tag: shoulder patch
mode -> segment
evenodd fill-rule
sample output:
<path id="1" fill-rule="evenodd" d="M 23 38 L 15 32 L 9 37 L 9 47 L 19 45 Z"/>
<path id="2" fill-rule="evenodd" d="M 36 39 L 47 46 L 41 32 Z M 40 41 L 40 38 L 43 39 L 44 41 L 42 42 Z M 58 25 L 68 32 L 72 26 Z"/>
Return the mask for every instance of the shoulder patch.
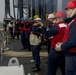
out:
<path id="1" fill-rule="evenodd" d="M 59 24 L 60 29 L 62 27 L 67 27 L 67 25 L 63 23 L 61 24 Z"/>

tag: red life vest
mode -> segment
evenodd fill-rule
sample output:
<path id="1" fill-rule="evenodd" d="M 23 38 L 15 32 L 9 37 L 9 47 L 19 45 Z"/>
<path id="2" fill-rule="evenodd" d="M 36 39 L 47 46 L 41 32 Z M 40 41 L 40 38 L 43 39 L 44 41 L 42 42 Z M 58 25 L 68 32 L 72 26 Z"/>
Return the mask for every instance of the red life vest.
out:
<path id="1" fill-rule="evenodd" d="M 24 26 L 19 28 L 21 31 L 29 31 L 30 29 L 30 27 L 26 28 Z M 22 22 L 22 24 L 27 24 L 28 25 L 30 23 L 26 22 Z"/>
<path id="2" fill-rule="evenodd" d="M 65 30 L 64 38 L 63 39 L 63 43 L 67 41 L 69 36 L 70 28 L 70 27 L 75 20 L 76 22 L 76 18 L 72 20 L 67 26 Z M 76 52 L 76 47 L 74 48 L 72 48 L 67 51 L 71 52 Z"/>
<path id="3" fill-rule="evenodd" d="M 63 41 L 64 33 L 66 26 L 65 22 L 60 22 L 55 25 L 58 27 L 58 32 L 55 36 L 54 34 L 52 41 L 51 39 L 51 48 L 55 48 L 55 47 L 58 42 L 62 42 Z M 61 25 L 63 26 L 60 26 Z"/>

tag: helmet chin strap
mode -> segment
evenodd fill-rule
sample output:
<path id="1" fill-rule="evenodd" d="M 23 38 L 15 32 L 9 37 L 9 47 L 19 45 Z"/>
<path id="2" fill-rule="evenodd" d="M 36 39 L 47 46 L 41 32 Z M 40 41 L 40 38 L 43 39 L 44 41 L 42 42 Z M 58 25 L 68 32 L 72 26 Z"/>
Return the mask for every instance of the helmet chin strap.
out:
<path id="1" fill-rule="evenodd" d="M 70 17 L 70 18 L 74 15 L 76 14 L 76 7 L 71 14 Z"/>

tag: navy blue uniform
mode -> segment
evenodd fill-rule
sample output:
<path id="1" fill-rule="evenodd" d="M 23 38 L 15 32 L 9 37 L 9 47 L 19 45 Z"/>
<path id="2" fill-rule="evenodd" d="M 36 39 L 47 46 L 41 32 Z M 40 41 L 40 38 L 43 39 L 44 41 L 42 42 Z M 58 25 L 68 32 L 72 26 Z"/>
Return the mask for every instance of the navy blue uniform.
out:
<path id="1" fill-rule="evenodd" d="M 20 30 L 21 38 L 21 42 L 23 46 L 23 49 L 27 49 L 30 50 L 30 48 L 29 38 L 30 28 L 30 24 L 23 22 L 22 22 L 20 26 Z"/>
<path id="2" fill-rule="evenodd" d="M 66 23 L 70 23 L 71 21 L 72 23 L 69 26 L 68 25 L 65 32 L 67 32 L 67 34 L 66 37 L 63 39 L 64 43 L 61 46 L 62 51 L 64 51 L 66 57 L 65 58 L 66 65 L 65 65 L 66 66 L 66 75 L 76 75 L 76 20 L 72 22 L 72 20 L 74 20 L 76 18 L 76 15 L 73 16 L 72 18 L 69 18 L 65 20 Z M 68 28 L 69 32 L 67 31 L 67 28 Z M 64 41 L 66 39 L 66 41 Z M 65 33 L 66 34 L 66 33 Z M 67 38 L 67 39 L 66 38 Z"/>
<path id="3" fill-rule="evenodd" d="M 33 58 L 35 62 L 36 69 L 33 71 L 39 71 L 40 69 L 40 52 L 39 54 L 40 50 L 40 44 L 36 45 L 32 45 L 32 52 Z M 40 30 L 39 26 L 31 26 L 30 31 L 31 32 L 38 37 L 40 37 L 41 29 Z"/>
<path id="4" fill-rule="evenodd" d="M 47 74 L 45 75 L 56 75 L 56 73 L 58 66 L 59 66 L 62 72 L 62 75 L 65 75 L 65 67 L 64 54 L 63 52 L 57 52 L 55 49 L 55 47 L 56 43 L 61 42 L 62 42 L 64 34 L 64 31 L 66 26 L 64 22 L 59 22 L 59 23 L 53 26 L 50 26 L 50 27 L 49 31 L 45 31 L 47 32 L 43 31 L 43 32 L 47 33 L 45 34 L 48 38 L 49 37 L 53 36 L 53 38 L 51 42 L 50 51 L 48 57 L 48 61 L 47 70 Z M 60 27 L 60 25 L 61 25 L 64 24 L 64 27 Z M 42 28 L 43 28 L 43 27 L 42 26 Z"/>

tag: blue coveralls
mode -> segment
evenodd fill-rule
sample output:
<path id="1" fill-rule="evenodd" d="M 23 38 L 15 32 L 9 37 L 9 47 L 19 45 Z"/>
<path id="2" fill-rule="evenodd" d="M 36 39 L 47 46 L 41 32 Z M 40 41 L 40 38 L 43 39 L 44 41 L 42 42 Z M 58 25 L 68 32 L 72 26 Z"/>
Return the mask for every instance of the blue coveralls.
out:
<path id="1" fill-rule="evenodd" d="M 20 32 L 21 38 L 21 42 L 23 46 L 24 49 L 27 49 L 29 47 L 29 32 L 21 31 Z M 28 40 L 26 40 L 27 38 Z"/>
<path id="2" fill-rule="evenodd" d="M 58 52 L 53 48 L 51 48 L 48 56 L 48 61 L 47 70 L 47 74 L 45 75 L 56 75 L 56 70 L 57 72 L 58 67 L 60 67 L 62 74 L 63 75 L 65 75 L 65 63 L 64 58 L 63 54 L 64 56 L 63 52 Z"/>
<path id="3" fill-rule="evenodd" d="M 66 56 L 65 60 L 66 62 L 65 67 L 66 65 L 65 71 L 66 69 L 65 73 L 67 74 L 64 75 L 76 75 L 76 55 L 74 56 Z"/>
<path id="4" fill-rule="evenodd" d="M 25 23 L 21 23 L 20 28 L 21 41 L 22 44 L 24 49 L 26 49 L 30 50 L 30 49 L 29 36 L 30 30 L 27 30 L 30 28 L 26 27 L 26 23 L 24 22 Z"/>
<path id="5" fill-rule="evenodd" d="M 39 54 L 40 50 L 40 45 L 32 45 L 32 52 L 33 58 L 35 62 L 35 66 L 38 66 L 39 68 L 40 64 L 40 52 Z M 39 36 L 41 35 L 36 33 L 38 32 L 41 33 L 41 29 L 36 26 L 31 26 L 30 32 L 31 32 L 36 35 Z"/>
<path id="6" fill-rule="evenodd" d="M 40 48 L 39 47 L 41 46 L 38 45 L 34 46 L 33 44 L 32 47 L 32 52 L 33 58 L 35 62 L 36 67 L 38 65 L 40 65 L 40 54 L 39 51 L 40 53 Z"/>
<path id="7" fill-rule="evenodd" d="M 65 72 L 65 75 L 76 75 L 76 14 L 70 18 L 65 19 L 65 21 L 67 24 L 69 24 L 65 30 L 65 34 L 63 39 L 63 44 L 61 46 L 61 50 L 64 51 L 65 54 L 65 70 L 66 72 Z M 75 21 L 71 21 L 75 19 Z M 66 37 L 65 35 L 67 35 Z M 66 38 L 68 39 L 66 40 Z M 70 51 L 71 48 L 71 51 Z M 71 26 L 69 27 L 69 26 Z M 69 30 L 68 30 L 69 29 Z M 69 32 L 68 32 L 69 31 Z M 67 32 L 67 33 L 66 33 Z M 67 38 L 68 37 L 68 38 Z M 65 40 L 66 40 L 66 41 Z M 75 48 L 75 49 L 74 48 Z"/>
<path id="8" fill-rule="evenodd" d="M 62 72 L 62 75 L 65 75 L 65 64 L 64 63 L 66 62 L 64 61 L 64 53 L 63 52 L 58 52 L 55 50 L 55 47 L 52 47 L 52 42 L 50 47 L 50 51 L 48 56 L 47 72 L 46 72 L 46 75 L 56 75 L 56 72 L 59 66 Z M 45 35 L 48 37 L 55 36 L 56 35 L 56 37 L 54 37 L 52 40 L 55 38 L 58 43 L 60 37 L 61 38 L 62 36 L 59 37 L 60 33 L 61 35 L 64 35 L 61 33 L 62 32 L 64 31 L 64 28 L 61 29 L 59 29 L 59 27 L 55 25 L 54 26 L 50 26 L 49 31 L 44 32 L 46 33 Z M 53 43 L 55 43 L 55 41 Z M 61 30 L 61 32 L 60 31 Z M 58 39 L 58 40 L 57 39 Z"/>

